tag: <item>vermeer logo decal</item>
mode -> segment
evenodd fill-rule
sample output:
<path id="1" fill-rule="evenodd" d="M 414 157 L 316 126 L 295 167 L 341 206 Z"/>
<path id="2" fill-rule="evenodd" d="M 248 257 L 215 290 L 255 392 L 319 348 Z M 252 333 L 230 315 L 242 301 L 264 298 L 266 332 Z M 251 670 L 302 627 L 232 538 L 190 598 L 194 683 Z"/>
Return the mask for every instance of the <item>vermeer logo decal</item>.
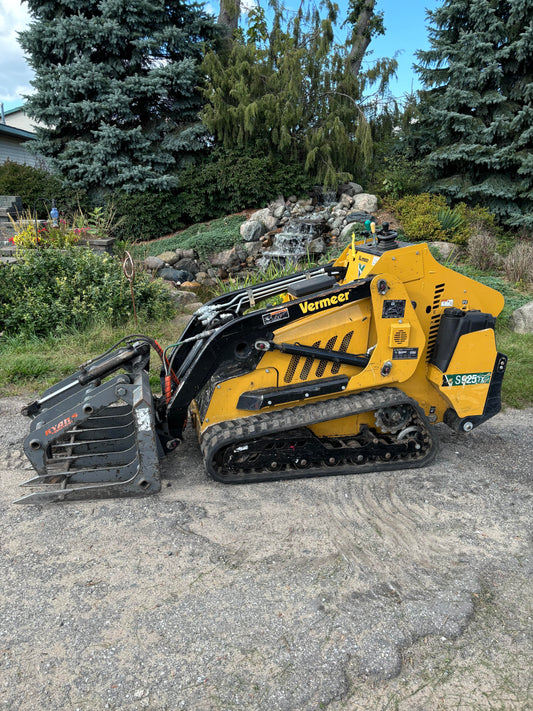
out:
<path id="1" fill-rule="evenodd" d="M 301 311 L 305 314 L 330 308 L 348 301 L 349 291 L 347 291 L 324 298 L 299 304 Z"/>

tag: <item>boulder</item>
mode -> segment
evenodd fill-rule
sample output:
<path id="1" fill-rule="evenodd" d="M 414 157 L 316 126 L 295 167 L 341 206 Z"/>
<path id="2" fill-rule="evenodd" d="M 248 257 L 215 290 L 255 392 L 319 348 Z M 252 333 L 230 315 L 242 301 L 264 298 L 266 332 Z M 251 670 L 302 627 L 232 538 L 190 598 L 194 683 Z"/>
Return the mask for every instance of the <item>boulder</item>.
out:
<path id="1" fill-rule="evenodd" d="M 361 239 L 360 233 L 362 232 L 360 224 L 354 223 L 348 223 L 341 230 L 339 239 L 341 243 L 350 242 L 352 238 L 352 233 L 354 233 L 356 240 Z"/>
<path id="2" fill-rule="evenodd" d="M 144 266 L 151 271 L 157 271 L 165 267 L 165 262 L 158 257 L 152 256 L 148 256 L 144 261 Z"/>
<path id="3" fill-rule="evenodd" d="M 198 253 L 193 249 L 185 249 L 179 248 L 174 251 L 179 259 L 198 259 Z"/>
<path id="4" fill-rule="evenodd" d="M 256 257 L 261 251 L 262 247 L 262 243 L 258 241 L 259 242 L 250 242 L 243 245 L 246 252 L 248 256 Z"/>
<path id="5" fill-rule="evenodd" d="M 269 208 L 263 208 L 253 213 L 249 219 L 249 221 L 257 221 L 265 224 L 265 220 L 271 216 Z"/>
<path id="6" fill-rule="evenodd" d="M 285 199 L 281 194 L 276 200 L 269 204 L 269 209 L 272 216 L 278 219 L 282 217 L 285 211 Z"/>
<path id="7" fill-rule="evenodd" d="M 184 291 L 172 288 L 170 288 L 169 293 L 177 306 L 185 306 L 183 305 L 196 302 L 197 298 L 196 294 L 192 292 L 188 291 Z"/>
<path id="8" fill-rule="evenodd" d="M 241 236 L 245 242 L 254 242 L 258 241 L 263 234 L 267 231 L 267 229 L 264 223 L 260 221 L 256 220 L 249 220 L 241 224 L 240 228 L 240 232 Z"/>
<path id="9" fill-rule="evenodd" d="M 435 249 L 437 253 L 437 257 L 439 261 L 444 262 L 448 260 L 452 259 L 457 256 L 460 250 L 458 246 L 454 244 L 449 242 L 439 241 L 435 241 L 431 243 L 431 247 Z"/>
<path id="10" fill-rule="evenodd" d="M 183 270 L 188 272 L 193 275 L 196 275 L 200 270 L 200 266 L 197 260 L 193 258 L 183 258 L 174 263 L 174 268 L 179 270 Z"/>
<path id="11" fill-rule="evenodd" d="M 181 283 L 180 288 L 181 290 L 192 291 L 197 290 L 195 289 L 201 288 L 201 284 L 198 282 L 194 280 L 190 281 L 186 281 Z"/>
<path id="12" fill-rule="evenodd" d="M 346 194 L 352 197 L 358 194 L 363 193 L 363 188 L 358 184 L 354 182 L 350 182 L 343 184 L 338 187 L 338 195 Z"/>
<path id="13" fill-rule="evenodd" d="M 308 248 L 310 254 L 323 254 L 327 251 L 327 247 L 325 242 L 322 237 L 315 237 L 310 243 Z"/>
<path id="14" fill-rule="evenodd" d="M 345 216 L 346 222 L 349 223 L 356 222 L 364 224 L 366 220 L 371 218 L 371 214 L 366 212 L 360 211 L 356 212 L 351 212 Z"/>
<path id="15" fill-rule="evenodd" d="M 365 193 L 361 193 L 354 196 L 353 206 L 355 210 L 368 212 L 373 214 L 377 209 L 378 205 L 378 201 L 377 196 L 371 194 Z"/>
<path id="16" fill-rule="evenodd" d="M 533 333 L 533 301 L 531 301 L 514 311 L 511 317 L 511 326 L 515 333 L 528 334 Z"/>
<path id="17" fill-rule="evenodd" d="M 245 260 L 246 256 L 246 252 L 235 247 L 232 248 L 211 256 L 209 260 L 212 266 L 227 270 L 233 267 L 239 266 L 241 262 Z"/>
<path id="18" fill-rule="evenodd" d="M 175 251 L 166 251 L 158 255 L 158 258 L 169 265 L 172 266 L 178 261 L 178 257 Z"/>
<path id="19" fill-rule="evenodd" d="M 184 270 L 179 270 L 172 267 L 165 267 L 158 272 L 158 276 L 163 279 L 174 282 L 180 283 L 194 279 L 193 275 L 188 272 Z"/>
<path id="20" fill-rule="evenodd" d="M 353 197 L 345 193 L 343 193 L 340 198 L 340 203 L 343 207 L 347 208 L 351 207 L 354 201 Z"/>

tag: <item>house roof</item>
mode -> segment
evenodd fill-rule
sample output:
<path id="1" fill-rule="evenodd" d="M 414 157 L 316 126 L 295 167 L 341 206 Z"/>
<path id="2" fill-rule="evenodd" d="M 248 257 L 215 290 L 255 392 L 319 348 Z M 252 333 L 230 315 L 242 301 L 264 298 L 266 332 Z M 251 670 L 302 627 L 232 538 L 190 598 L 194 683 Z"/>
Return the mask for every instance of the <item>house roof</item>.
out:
<path id="1" fill-rule="evenodd" d="M 0 123 L 0 135 L 5 135 L 26 140 L 35 140 L 36 138 L 35 134 L 27 131 Z"/>
<path id="2" fill-rule="evenodd" d="M 23 111 L 24 111 L 24 105 L 22 105 L 6 110 L 4 110 L 4 115 L 8 115 L 16 112 Z"/>

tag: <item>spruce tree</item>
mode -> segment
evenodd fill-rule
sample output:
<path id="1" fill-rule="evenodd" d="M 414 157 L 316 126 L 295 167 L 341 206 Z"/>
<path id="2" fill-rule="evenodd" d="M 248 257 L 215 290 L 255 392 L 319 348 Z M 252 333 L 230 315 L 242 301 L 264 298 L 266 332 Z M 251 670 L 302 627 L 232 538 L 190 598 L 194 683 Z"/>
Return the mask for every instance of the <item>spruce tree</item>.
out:
<path id="1" fill-rule="evenodd" d="M 175 0 L 27 0 L 33 19 L 28 29 L 20 34 L 20 42 L 35 72 L 34 93 L 27 98 L 27 112 L 45 126 L 37 130 L 36 151 L 45 157 L 50 167 L 73 187 L 94 190 L 122 189 L 127 191 L 162 190 L 176 185 L 176 173 L 189 158 L 205 146 L 205 134 L 198 115 L 203 103 L 198 88 L 204 43 L 212 43 L 217 34 L 213 20 L 196 4 Z"/>
<path id="2" fill-rule="evenodd" d="M 417 52 L 420 63 L 417 70 L 427 89 L 421 107 L 421 119 L 417 129 L 427 145 L 427 137 L 432 134 L 434 142 L 425 160 L 432 170 L 435 179 L 431 188 L 446 195 L 449 199 L 484 205 L 508 225 L 533 228 L 533 0 L 445 0 L 441 7 L 427 13 L 432 23 L 430 29 L 430 50 Z"/>

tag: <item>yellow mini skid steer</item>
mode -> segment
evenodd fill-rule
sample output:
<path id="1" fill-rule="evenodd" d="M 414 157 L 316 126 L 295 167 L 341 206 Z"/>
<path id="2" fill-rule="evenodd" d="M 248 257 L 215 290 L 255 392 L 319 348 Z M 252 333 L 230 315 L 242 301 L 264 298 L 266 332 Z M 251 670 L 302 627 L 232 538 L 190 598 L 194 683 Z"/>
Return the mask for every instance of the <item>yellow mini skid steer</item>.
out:
<path id="1" fill-rule="evenodd" d="M 334 262 L 217 297 L 196 311 L 177 343 L 163 351 L 153 339 L 138 335 L 129 337 L 46 392 L 22 411 L 33 420 L 23 448 L 38 474 L 23 485 L 42 488 L 21 498 L 19 502 L 42 503 L 46 501 L 149 494 L 160 490 L 159 459 L 177 447 L 189 418 L 196 429 L 208 474 L 224 484 L 315 476 L 350 474 L 426 466 L 437 452 L 432 424 L 443 421 L 457 432 L 467 432 L 497 413 L 507 357 L 495 349 L 494 320 L 504 306 L 501 294 L 437 263 L 425 243 L 400 243 L 386 225 L 369 240 L 353 241 Z M 161 359 L 161 396 L 152 396 L 147 372 L 152 347 Z M 282 295 L 281 303 L 253 309 L 256 305 Z"/>

